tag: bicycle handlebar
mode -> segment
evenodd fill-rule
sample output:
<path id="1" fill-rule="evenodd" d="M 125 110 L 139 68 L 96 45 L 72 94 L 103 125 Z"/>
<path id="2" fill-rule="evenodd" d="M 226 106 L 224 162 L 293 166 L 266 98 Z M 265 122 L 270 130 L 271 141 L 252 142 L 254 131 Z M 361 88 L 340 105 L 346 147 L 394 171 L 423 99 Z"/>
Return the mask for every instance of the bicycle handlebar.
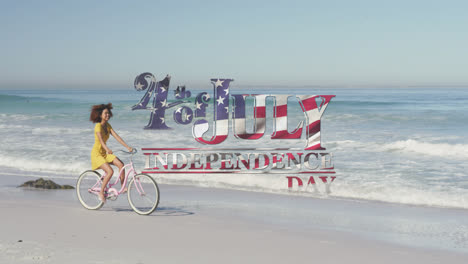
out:
<path id="1" fill-rule="evenodd" d="M 130 152 L 122 150 L 116 150 L 116 152 L 122 152 L 126 154 L 131 154 L 132 155 L 137 153 L 137 149 L 135 148 L 133 148 L 132 152 Z"/>

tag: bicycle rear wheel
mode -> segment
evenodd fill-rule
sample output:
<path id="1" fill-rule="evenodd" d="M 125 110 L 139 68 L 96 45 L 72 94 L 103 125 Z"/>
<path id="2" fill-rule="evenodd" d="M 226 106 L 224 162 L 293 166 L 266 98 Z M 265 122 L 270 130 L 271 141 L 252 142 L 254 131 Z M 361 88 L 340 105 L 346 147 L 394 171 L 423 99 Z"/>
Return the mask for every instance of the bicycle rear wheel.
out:
<path id="1" fill-rule="evenodd" d="M 82 173 L 79 177 L 77 183 L 76 189 L 78 198 L 82 205 L 87 209 L 92 210 L 96 210 L 102 207 L 104 203 L 99 200 L 98 194 L 101 188 L 101 176 L 97 171 L 89 170 Z"/>
<path id="2" fill-rule="evenodd" d="M 156 182 L 151 176 L 144 174 L 138 174 L 134 176 L 129 185 L 128 192 L 128 200 L 130 205 L 135 212 L 142 215 L 148 215 L 152 213 L 157 208 L 159 201 L 159 190 L 158 186 Z"/>

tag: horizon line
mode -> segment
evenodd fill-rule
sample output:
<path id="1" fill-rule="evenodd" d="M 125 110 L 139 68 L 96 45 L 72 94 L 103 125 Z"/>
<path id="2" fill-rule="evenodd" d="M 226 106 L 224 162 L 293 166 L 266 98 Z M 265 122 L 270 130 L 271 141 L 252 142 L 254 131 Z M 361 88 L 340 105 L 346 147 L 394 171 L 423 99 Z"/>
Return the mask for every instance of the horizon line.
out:
<path id="1" fill-rule="evenodd" d="M 380 84 L 332 84 L 328 85 L 316 84 L 305 85 L 305 84 L 292 85 L 272 84 L 244 84 L 234 85 L 235 88 L 245 89 L 254 88 L 266 89 L 303 88 L 339 89 L 372 88 L 468 88 L 468 84 L 445 84 L 441 83 L 441 84 Z M 89 89 L 110 90 L 119 90 L 134 89 L 133 85 L 124 86 L 120 84 L 118 85 L 95 85 L 89 84 L 85 85 L 81 84 L 72 84 L 62 85 L 58 84 L 44 85 L 40 85 L 33 87 L 30 85 L 0 85 L 0 90 L 58 90 L 62 89 L 71 90 L 85 90 Z M 208 83 L 202 87 L 199 85 L 186 85 L 186 88 L 194 90 L 205 90 L 208 88 L 212 88 L 212 84 Z M 178 86 L 184 86 L 175 84 L 174 85 L 169 85 L 175 89 Z"/>

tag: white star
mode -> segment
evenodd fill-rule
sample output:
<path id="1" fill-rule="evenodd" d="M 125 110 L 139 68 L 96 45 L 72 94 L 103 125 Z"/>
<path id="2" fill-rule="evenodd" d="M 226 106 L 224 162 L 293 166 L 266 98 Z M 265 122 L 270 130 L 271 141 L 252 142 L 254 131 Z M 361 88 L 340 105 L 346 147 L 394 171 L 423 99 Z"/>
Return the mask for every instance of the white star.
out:
<path id="1" fill-rule="evenodd" d="M 187 115 L 186 118 L 186 120 L 190 120 L 189 119 L 191 115 Z"/>
<path id="2" fill-rule="evenodd" d="M 228 88 L 224 89 L 224 90 L 227 96 L 229 93 L 229 88 Z"/>
<path id="3" fill-rule="evenodd" d="M 165 118 L 160 118 L 163 124 L 164 122 L 165 124 Z"/>
<path id="4" fill-rule="evenodd" d="M 210 99 L 210 95 L 208 94 L 206 94 L 203 96 L 206 102 L 207 101 Z"/>
<path id="5" fill-rule="evenodd" d="M 178 108 L 176 111 L 176 113 L 181 113 L 182 108 Z"/>
<path id="6" fill-rule="evenodd" d="M 224 81 L 220 81 L 219 79 L 215 82 L 215 86 L 217 89 L 218 86 L 222 86 L 222 85 Z"/>
<path id="7" fill-rule="evenodd" d="M 218 102 L 218 105 L 223 104 L 224 104 L 224 100 L 225 98 L 220 96 L 219 97 L 216 101 Z"/>
<path id="8" fill-rule="evenodd" d="M 226 111 L 226 113 L 229 113 L 229 107 L 225 107 Z"/>
<path id="9" fill-rule="evenodd" d="M 201 109 L 201 106 L 204 104 L 197 102 L 196 103 L 196 107 L 197 109 Z"/>
<path id="10" fill-rule="evenodd" d="M 179 97 L 180 95 L 180 93 L 176 93 L 175 96 L 175 97 Z"/>
<path id="11" fill-rule="evenodd" d="M 166 88 L 165 88 L 161 86 L 160 88 L 162 92 L 166 92 Z"/>
<path id="12" fill-rule="evenodd" d="M 165 98 L 165 100 L 161 102 L 163 108 L 164 107 L 168 105 L 167 102 L 167 101 Z"/>
<path id="13" fill-rule="evenodd" d="M 139 82 L 135 85 L 136 90 L 140 91 L 141 90 L 143 89 L 141 88 L 145 86 L 143 85 Z"/>

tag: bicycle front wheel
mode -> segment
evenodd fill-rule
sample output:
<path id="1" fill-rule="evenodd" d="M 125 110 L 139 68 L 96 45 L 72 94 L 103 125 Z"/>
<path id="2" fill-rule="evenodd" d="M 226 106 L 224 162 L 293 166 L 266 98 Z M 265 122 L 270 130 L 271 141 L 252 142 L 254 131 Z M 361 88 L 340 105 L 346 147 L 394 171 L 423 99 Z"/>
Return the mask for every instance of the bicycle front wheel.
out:
<path id="1" fill-rule="evenodd" d="M 128 200 L 130 205 L 135 212 L 142 215 L 148 215 L 152 213 L 157 208 L 159 201 L 159 189 L 157 184 L 155 180 L 150 176 L 146 174 L 136 174 L 133 178 L 129 185 L 128 192 Z"/>
<path id="2" fill-rule="evenodd" d="M 87 209 L 92 210 L 96 210 L 102 207 L 104 203 L 99 200 L 98 194 L 100 191 L 102 182 L 101 180 L 101 176 L 97 171 L 89 170 L 82 173 L 79 177 L 77 183 L 76 189 L 78 198 L 82 205 Z"/>

